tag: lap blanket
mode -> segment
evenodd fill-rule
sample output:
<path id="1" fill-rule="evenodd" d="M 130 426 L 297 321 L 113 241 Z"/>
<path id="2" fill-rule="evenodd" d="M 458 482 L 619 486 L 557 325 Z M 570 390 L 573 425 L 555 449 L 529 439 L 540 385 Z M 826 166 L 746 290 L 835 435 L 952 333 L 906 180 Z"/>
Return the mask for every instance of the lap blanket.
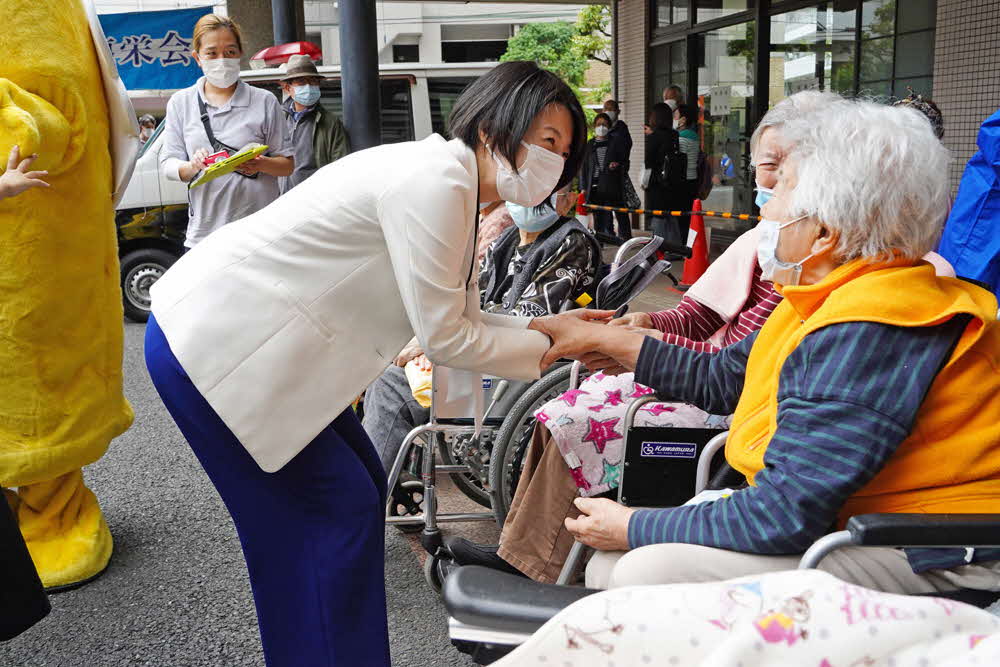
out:
<path id="1" fill-rule="evenodd" d="M 578 389 L 568 391 L 542 406 L 535 414 L 537 421 L 549 429 L 583 497 L 591 497 L 618 487 L 618 468 L 624 452 L 624 420 L 629 405 L 634 399 L 653 393 L 653 389 L 637 383 L 632 373 L 615 376 L 597 373 L 581 383 Z M 635 419 L 635 426 L 646 426 L 727 429 L 732 417 L 711 415 L 692 405 L 680 403 L 650 403 L 641 408 Z"/>
<path id="2" fill-rule="evenodd" d="M 665 665 L 729 667 L 800 666 L 807 667 L 890 666 L 898 667 L 1000 665 L 1000 619 L 978 608 L 940 598 L 886 594 L 852 585 L 818 570 L 801 570 L 746 577 L 725 582 L 628 587 L 587 596 L 556 615 L 519 648 L 494 664 L 498 667 L 521 665 L 573 665 L 577 667 L 617 665 Z"/>

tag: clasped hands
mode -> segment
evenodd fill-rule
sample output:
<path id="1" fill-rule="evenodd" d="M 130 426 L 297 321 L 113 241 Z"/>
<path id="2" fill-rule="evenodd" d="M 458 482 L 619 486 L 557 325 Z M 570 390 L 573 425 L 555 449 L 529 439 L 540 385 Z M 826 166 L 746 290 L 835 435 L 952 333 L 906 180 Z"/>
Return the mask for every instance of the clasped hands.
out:
<path id="1" fill-rule="evenodd" d="M 568 358 L 579 360 L 592 370 L 615 374 L 634 370 L 645 336 L 661 337 L 662 333 L 652 328 L 651 318 L 645 313 L 636 313 L 613 319 L 613 311 L 578 309 L 559 314 L 533 319 L 529 327 L 547 335 L 551 341 L 551 347 L 543 357 L 540 365 L 543 370 L 559 359 Z"/>

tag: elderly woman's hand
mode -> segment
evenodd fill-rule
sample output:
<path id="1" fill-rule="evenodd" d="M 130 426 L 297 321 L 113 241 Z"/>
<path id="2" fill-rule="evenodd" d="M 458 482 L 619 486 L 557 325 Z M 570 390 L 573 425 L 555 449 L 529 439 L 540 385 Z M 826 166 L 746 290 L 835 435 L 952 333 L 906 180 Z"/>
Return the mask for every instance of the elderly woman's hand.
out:
<path id="1" fill-rule="evenodd" d="M 654 329 L 654 325 L 651 317 L 648 313 L 642 312 L 633 312 L 612 320 L 608 323 L 612 326 L 622 326 L 635 327 L 645 329 Z"/>
<path id="2" fill-rule="evenodd" d="M 575 538 L 586 545 L 602 551 L 624 551 L 629 549 L 628 528 L 630 517 L 635 510 L 608 499 L 600 498 L 578 498 L 573 502 L 582 515 L 576 519 L 570 518 L 565 519 L 565 525 Z"/>
<path id="3" fill-rule="evenodd" d="M 542 360 L 540 365 L 542 369 L 548 368 L 551 364 L 563 358 L 571 358 L 576 359 L 596 348 L 599 335 L 604 329 L 603 325 L 613 312 L 579 309 L 561 314 L 533 319 L 528 327 L 546 334 L 551 340 L 551 347 Z"/>
<path id="4" fill-rule="evenodd" d="M 410 361 L 424 355 L 424 351 L 418 343 L 415 342 L 407 345 L 398 355 L 394 361 L 395 365 L 399 367 L 404 367 Z"/>

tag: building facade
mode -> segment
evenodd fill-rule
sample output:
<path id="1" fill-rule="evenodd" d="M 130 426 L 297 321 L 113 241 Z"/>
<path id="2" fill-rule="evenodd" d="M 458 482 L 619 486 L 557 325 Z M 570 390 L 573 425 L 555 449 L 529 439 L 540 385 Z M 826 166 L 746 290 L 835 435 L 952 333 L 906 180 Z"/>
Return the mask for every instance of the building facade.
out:
<path id="1" fill-rule="evenodd" d="M 911 90 L 935 101 L 943 112 L 946 133 L 944 140 L 955 156 L 949 177 L 956 188 L 965 163 L 975 150 L 975 137 L 981 121 L 1000 107 L 1000 0 L 832 0 L 825 2 L 794 0 L 615 0 L 615 87 L 627 124 L 639 129 L 651 104 L 659 100 L 666 85 L 680 85 L 687 100 L 702 106 L 704 148 L 714 168 L 717 184 L 708 205 L 722 210 L 751 211 L 754 194 L 748 140 L 756 123 L 769 107 L 801 89 L 820 89 L 887 100 L 905 96 Z M 632 157 L 632 180 L 638 179 L 643 147 L 637 142 Z"/>

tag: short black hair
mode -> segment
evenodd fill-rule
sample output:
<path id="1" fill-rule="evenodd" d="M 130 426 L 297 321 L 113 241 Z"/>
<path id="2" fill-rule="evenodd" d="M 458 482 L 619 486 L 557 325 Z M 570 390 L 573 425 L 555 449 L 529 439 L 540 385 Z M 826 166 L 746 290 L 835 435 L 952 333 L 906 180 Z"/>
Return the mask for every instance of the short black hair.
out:
<path id="1" fill-rule="evenodd" d="M 606 121 L 609 126 L 613 124 L 609 115 L 603 112 L 600 112 L 595 115 L 594 120 L 595 127 L 597 121 L 602 119 Z"/>
<path id="2" fill-rule="evenodd" d="M 481 131 L 493 149 L 510 164 L 516 173 L 516 157 L 522 140 L 537 115 L 550 105 L 555 104 L 565 107 L 572 117 L 573 135 L 563 173 L 554 191 L 558 190 L 571 181 L 580 168 L 586 144 L 587 124 L 583 110 L 574 92 L 562 79 L 531 61 L 510 61 L 498 65 L 472 83 L 455 102 L 449 121 L 451 136 L 460 139 L 469 147 L 475 149 L 482 143 L 480 136 Z"/>
<path id="3" fill-rule="evenodd" d="M 613 99 L 610 99 L 605 101 L 603 106 L 611 105 L 615 112 L 620 112 L 620 107 L 619 102 Z"/>
<path id="4" fill-rule="evenodd" d="M 689 104 L 683 104 L 678 107 L 678 113 L 686 120 L 686 128 L 694 129 L 697 125 L 698 121 L 698 109 L 695 105 Z"/>
<path id="5" fill-rule="evenodd" d="M 659 102 L 652 106 L 650 114 L 650 125 L 652 129 L 666 129 L 668 130 L 673 128 L 673 112 L 669 106 L 663 102 Z"/>

